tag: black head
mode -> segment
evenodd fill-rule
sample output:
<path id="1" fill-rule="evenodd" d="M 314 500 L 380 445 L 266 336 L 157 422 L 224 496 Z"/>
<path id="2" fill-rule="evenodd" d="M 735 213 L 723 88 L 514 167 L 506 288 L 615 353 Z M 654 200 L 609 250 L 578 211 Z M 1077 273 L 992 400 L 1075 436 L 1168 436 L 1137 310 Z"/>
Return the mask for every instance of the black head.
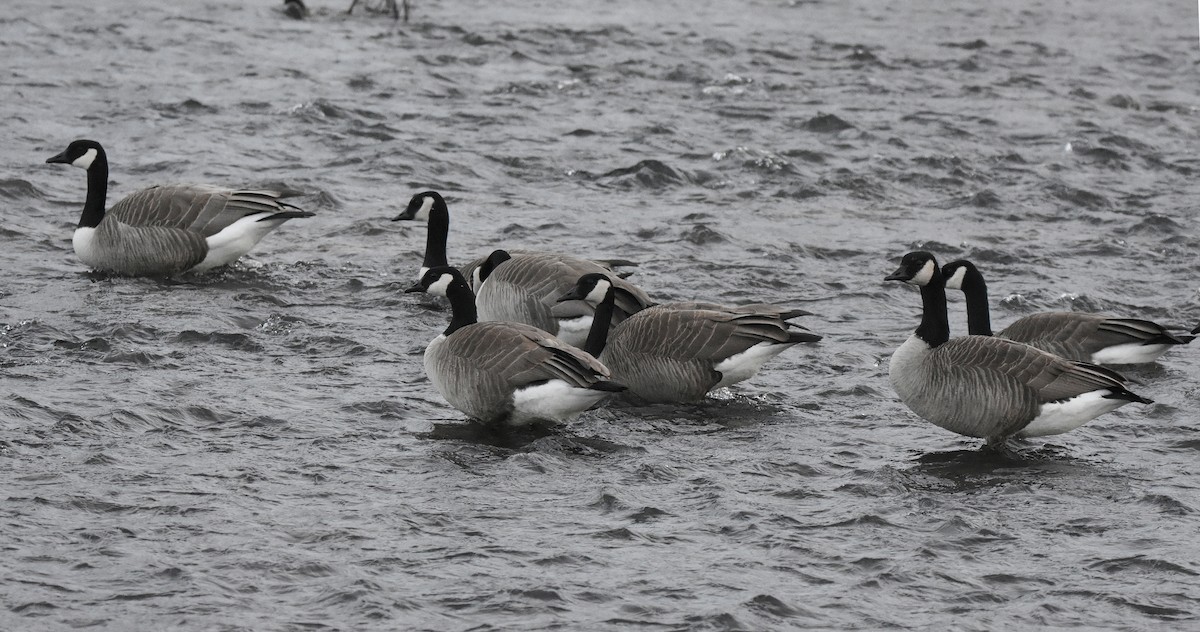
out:
<path id="1" fill-rule="evenodd" d="M 439 266 L 429 269 L 417 284 L 405 290 L 406 293 L 422 292 L 433 295 L 446 297 L 455 290 L 460 288 L 469 290 L 465 280 L 458 269 L 447 266 Z"/>
<path id="2" fill-rule="evenodd" d="M 884 280 L 895 280 L 919 286 L 925 286 L 938 276 L 939 269 L 936 259 L 931 253 L 923 251 L 916 251 L 905 254 L 902 260 L 900 266 L 895 272 L 887 276 Z"/>
<path id="3" fill-rule="evenodd" d="M 941 269 L 945 287 L 949 289 L 953 289 L 962 290 L 968 286 L 977 278 L 981 276 L 974 264 L 967 260 L 957 260 L 945 264 Z"/>
<path id="4" fill-rule="evenodd" d="M 90 168 L 96 157 L 104 155 L 104 150 L 98 142 L 92 140 L 80 139 L 70 143 L 66 150 L 46 160 L 46 163 L 68 164 L 86 169 Z"/>
<path id="5" fill-rule="evenodd" d="M 283 9 L 285 14 L 292 19 L 303 19 L 309 15 L 308 10 L 302 0 L 285 0 Z"/>
<path id="6" fill-rule="evenodd" d="M 601 273 L 589 273 L 580 277 L 574 287 L 562 296 L 558 298 L 558 302 L 563 302 L 571 300 L 583 300 L 594 306 L 602 302 L 612 290 L 612 283 L 609 277 Z"/>
<path id="7" fill-rule="evenodd" d="M 510 254 L 506 250 L 498 249 L 492 252 L 479 267 L 475 272 L 477 281 L 477 285 L 485 281 L 498 266 L 512 258 Z"/>
<path id="8" fill-rule="evenodd" d="M 445 202 L 441 195 L 435 191 L 430 190 L 415 194 L 410 200 L 406 209 L 391 221 L 412 220 L 424 220 L 428 219 L 430 212 L 436 208 L 443 211 L 447 210 Z"/>

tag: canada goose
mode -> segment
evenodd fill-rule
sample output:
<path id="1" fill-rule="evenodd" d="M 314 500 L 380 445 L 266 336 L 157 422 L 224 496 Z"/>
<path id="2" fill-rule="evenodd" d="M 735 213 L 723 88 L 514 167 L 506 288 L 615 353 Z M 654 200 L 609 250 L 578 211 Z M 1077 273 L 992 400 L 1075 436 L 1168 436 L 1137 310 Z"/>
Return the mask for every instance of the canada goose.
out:
<path id="1" fill-rule="evenodd" d="M 423 262 L 417 276 L 418 281 L 430 267 L 450 265 L 447 256 L 447 246 L 449 227 L 449 214 L 448 207 L 444 199 L 438 192 L 430 190 L 414 194 L 404 210 L 391 221 L 422 220 L 426 221 L 428 227 L 425 252 Z M 459 268 L 473 290 L 478 293 L 481 282 L 477 269 L 486 261 L 486 256 L 475 259 Z M 621 259 L 599 259 L 590 261 L 608 270 L 624 266 L 636 266 L 633 262 Z M 561 257 L 568 262 L 580 261 L 580 258 L 562 254 L 516 249 L 509 249 L 510 254 L 541 254 Z"/>
<path id="2" fill-rule="evenodd" d="M 429 344 L 424 355 L 426 373 L 436 389 L 453 406 L 473 418 L 486 422 L 505 421 L 512 425 L 523 425 L 538 420 L 567 421 L 611 394 L 625 390 L 624 386 L 611 380 L 609 370 L 595 358 L 544 331 L 528 325 L 506 322 L 477 322 L 474 296 L 459 271 L 449 266 L 439 266 L 428 271 L 419 283 L 406 292 L 423 292 L 446 297 L 451 304 L 452 316 L 449 326 Z"/>
<path id="3" fill-rule="evenodd" d="M 284 0 L 283 12 L 288 17 L 299 20 L 304 19 L 309 16 L 309 11 L 302 0 Z"/>
<path id="4" fill-rule="evenodd" d="M 410 4 L 409 0 L 384 0 L 383 3 L 385 9 L 392 15 L 393 19 L 401 19 L 401 8 L 402 6 L 403 20 L 404 23 L 409 22 Z M 351 4 L 347 11 L 347 15 L 352 13 L 359 0 L 352 0 Z"/>
<path id="5" fill-rule="evenodd" d="M 599 358 L 632 393 L 649 402 L 688 402 L 701 400 L 712 390 L 745 380 L 755 375 L 764 363 L 795 344 L 820 340 L 821 336 L 793 329 L 780 315 L 794 312 L 768 306 L 726 307 L 710 303 L 696 304 L 680 303 L 649 307 L 630 316 L 609 335 L 617 290 L 611 279 L 603 274 L 591 273 L 580 277 L 572 289 L 560 297 L 561 301 L 585 301 L 595 308 L 595 319 L 583 350 Z"/>
<path id="6" fill-rule="evenodd" d="M 898 270 L 885 278 L 919 286 L 924 311 L 918 328 L 893 354 L 890 365 L 890 382 L 902 401 L 915 413 L 938 426 L 961 435 L 984 438 L 991 444 L 999 444 L 1011 436 L 1035 437 L 1064 433 L 1130 402 L 1153 403 L 1127 390 L 1123 376 L 1109 369 L 1091 364 L 1069 361 L 1025 344 L 994 337 L 973 335 L 950 339 L 944 281 L 936 260 L 931 253 L 918 251 L 905 254 Z"/>
<path id="7" fill-rule="evenodd" d="M 996 335 L 1002 338 L 1022 342 L 1067 359 L 1100 364 L 1128 364 L 1153 362 L 1173 346 L 1190 343 L 1195 336 L 1173 334 L 1160 325 L 1146 320 L 1104 317 L 1100 315 L 1074 312 L 1048 312 L 1027 316 L 1017 320 Z M 986 284 L 982 275 L 970 261 L 958 260 L 946 264 L 942 269 L 946 288 L 962 290 L 966 297 L 969 333 L 975 335 L 992 336 Z"/>
<path id="8" fill-rule="evenodd" d="M 84 263 L 96 269 L 131 276 L 171 275 L 186 271 L 199 272 L 230 263 L 245 254 L 267 234 L 289 219 L 314 215 L 280 200 L 294 192 L 230 190 L 206 185 L 180 184 L 155 186 L 130 194 L 105 211 L 108 175 L 106 153 L 99 143 L 89 140 L 75 140 L 61 153 L 47 159 L 47 163 L 69 164 L 86 170 L 88 184 L 86 201 L 72 241 L 75 252 Z"/>
<path id="9" fill-rule="evenodd" d="M 641 289 L 591 261 L 554 254 L 511 254 L 503 250 L 495 250 L 477 268 L 481 282 L 477 297 L 477 306 L 480 319 L 519 322 L 535 326 L 555 334 L 569 344 L 580 346 L 587 340 L 594 317 L 594 306 L 582 301 L 560 304 L 559 298 L 575 285 L 580 276 L 591 273 L 602 275 L 609 280 L 613 288 L 615 305 L 609 314 L 610 324 L 617 325 L 634 313 L 654 305 L 649 296 Z"/>

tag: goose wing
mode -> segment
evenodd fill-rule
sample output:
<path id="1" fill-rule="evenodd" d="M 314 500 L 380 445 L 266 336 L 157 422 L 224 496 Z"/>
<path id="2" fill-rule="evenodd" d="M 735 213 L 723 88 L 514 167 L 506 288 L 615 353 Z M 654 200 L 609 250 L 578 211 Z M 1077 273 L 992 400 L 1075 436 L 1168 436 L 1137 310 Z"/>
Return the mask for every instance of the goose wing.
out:
<path id="1" fill-rule="evenodd" d="M 683 309 L 658 306 L 641 311 L 615 330 L 608 344 L 627 349 L 633 349 L 642 354 L 687 361 L 698 360 L 717 362 L 743 351 L 760 342 L 787 343 L 790 336 L 786 324 L 780 319 L 758 314 L 735 313 L 708 309 Z"/>
<path id="2" fill-rule="evenodd" d="M 1154 322 L 1139 319 L 1109 318 L 1100 315 L 1071 312 L 1049 312 L 1027 316 L 1016 321 L 998 335 L 1004 338 L 1026 343 L 1060 356 L 1071 359 L 1088 359 L 1101 350 L 1120 345 L 1185 344 L 1195 338 L 1187 335 L 1176 335 Z"/>
<path id="3" fill-rule="evenodd" d="M 114 204 L 107 212 L 126 225 L 138 227 L 154 226 L 183 229 L 197 232 L 206 237 L 214 235 L 244 216 L 260 213 L 282 213 L 292 216 L 309 215 L 279 200 L 295 192 L 232 190 L 208 185 L 178 184 L 155 186 L 133 193 Z"/>
<path id="4" fill-rule="evenodd" d="M 609 377 L 609 370 L 591 355 L 568 345 L 542 330 L 534 327 L 517 323 L 483 322 L 461 328 L 449 337 L 455 341 L 454 354 L 472 363 L 477 371 L 494 377 L 503 382 L 506 391 L 557 378 L 579 388 L 589 388 Z"/>
<path id="5" fill-rule="evenodd" d="M 1024 388 L 1030 401 L 1040 404 L 1065 400 L 1098 389 L 1124 389 L 1124 379 L 1114 371 L 1091 364 L 1070 361 L 1025 344 L 986 336 L 966 336 L 953 339 L 939 347 L 934 355 L 939 370 L 948 374 L 960 374 L 971 373 L 975 378 L 975 388 L 981 391 L 1011 381 Z"/>

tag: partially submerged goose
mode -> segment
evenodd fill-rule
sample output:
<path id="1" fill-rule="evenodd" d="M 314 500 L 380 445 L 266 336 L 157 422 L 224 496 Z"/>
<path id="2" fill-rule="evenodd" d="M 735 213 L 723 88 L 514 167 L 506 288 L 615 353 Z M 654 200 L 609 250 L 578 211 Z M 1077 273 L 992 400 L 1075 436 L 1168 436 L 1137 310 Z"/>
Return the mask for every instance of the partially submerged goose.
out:
<path id="1" fill-rule="evenodd" d="M 1127 390 L 1123 376 L 1104 367 L 1067 360 L 1022 343 L 989 336 L 972 335 L 950 339 L 943 275 L 932 253 L 917 251 L 905 255 L 898 270 L 885 278 L 919 286 L 923 308 L 922 321 L 914 333 L 894 352 L 890 365 L 890 382 L 902 401 L 916 414 L 942 428 L 966 436 L 985 438 L 989 444 L 1001 443 L 1011 436 L 1035 437 L 1064 433 L 1130 402 L 1149 404 L 1153 402 Z"/>
<path id="2" fill-rule="evenodd" d="M 1195 336 L 1172 334 L 1162 326 L 1147 320 L 1105 317 L 1100 315 L 1074 312 L 1048 312 L 1022 317 L 995 336 L 1028 344 L 1066 359 L 1101 364 L 1128 364 L 1152 362 L 1174 346 L 1191 342 Z M 976 266 L 968 260 L 958 260 L 946 264 L 942 269 L 946 289 L 960 289 L 966 297 L 969 333 L 973 335 L 992 336 L 986 282 Z"/>
<path id="3" fill-rule="evenodd" d="M 581 346 L 586 341 L 594 319 L 595 306 L 582 301 L 564 303 L 558 299 L 574 287 L 581 276 L 595 273 L 608 279 L 612 287 L 615 303 L 608 316 L 610 324 L 618 325 L 633 314 L 654 304 L 644 291 L 594 262 L 562 255 L 529 253 L 511 254 L 503 250 L 496 250 L 478 268 L 481 284 L 478 289 L 477 306 L 480 319 L 487 321 L 495 320 L 525 323 L 555 334 L 570 345 Z"/>
<path id="4" fill-rule="evenodd" d="M 522 425 L 539 420 L 559 422 L 567 421 L 613 393 L 625 390 L 624 386 L 611 380 L 609 370 L 591 355 L 564 343 L 549 333 L 528 325 L 506 322 L 477 322 L 474 296 L 461 274 L 454 268 L 442 266 L 429 270 L 418 284 L 406 292 L 423 292 L 446 297 L 451 305 L 452 319 L 445 331 L 430 342 L 423 357 L 426 373 L 434 386 L 451 405 L 473 418 L 486 422 L 506 422 L 512 425 Z"/>
<path id="5" fill-rule="evenodd" d="M 449 225 L 449 213 L 445 200 L 438 192 L 430 190 L 414 194 L 404 211 L 391 221 L 426 221 L 428 229 L 423 262 L 417 276 L 419 281 L 428 269 L 438 266 L 448 266 L 447 248 Z M 630 261 L 617 259 L 586 260 L 562 254 L 516 249 L 507 251 L 512 254 L 538 254 L 561 258 L 569 264 L 574 262 L 585 261 L 596 264 L 610 271 L 617 267 L 637 265 Z M 474 292 L 478 293 L 482 280 L 479 275 L 479 267 L 487 260 L 486 255 L 459 267 Z"/>
<path id="6" fill-rule="evenodd" d="M 797 329 L 783 319 L 808 312 L 765 306 L 726 307 L 710 303 L 679 303 L 650 307 L 630 316 L 609 335 L 617 291 L 612 280 L 604 274 L 591 273 L 581 276 L 571 290 L 559 298 L 564 301 L 585 301 L 594 307 L 596 317 L 583 350 L 599 358 L 630 391 L 645 400 L 653 402 L 688 402 L 701 400 L 712 390 L 748 379 L 756 374 L 764 363 L 795 344 L 820 340 L 821 336 Z"/>
<path id="7" fill-rule="evenodd" d="M 133 193 L 105 209 L 108 177 L 108 164 L 105 152 L 99 143 L 89 140 L 76 140 L 64 151 L 50 158 L 46 162 L 72 165 L 86 170 L 88 186 L 85 204 L 72 240 L 75 252 L 84 263 L 96 269 L 124 275 L 139 276 L 171 275 L 187 271 L 200 272 L 231 263 L 246 253 L 267 234 L 288 220 L 314 215 L 280 200 L 293 192 L 232 190 L 205 185 L 181 184 L 156 186 Z"/>

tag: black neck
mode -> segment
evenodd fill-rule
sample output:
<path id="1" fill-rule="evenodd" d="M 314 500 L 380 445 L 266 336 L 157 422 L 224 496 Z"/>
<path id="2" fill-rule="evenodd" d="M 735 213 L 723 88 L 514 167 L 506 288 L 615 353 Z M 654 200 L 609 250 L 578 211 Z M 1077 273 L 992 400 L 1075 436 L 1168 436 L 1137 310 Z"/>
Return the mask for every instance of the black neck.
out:
<path id="1" fill-rule="evenodd" d="M 594 357 L 598 357 L 605 348 L 615 306 L 615 290 L 610 286 L 603 300 L 596 306 L 593 318 L 593 322 L 583 349 Z"/>
<path id="2" fill-rule="evenodd" d="M 990 316 L 988 302 L 987 286 L 981 274 L 976 270 L 968 270 L 962 284 L 962 290 L 966 298 L 969 334 L 988 336 L 993 335 L 990 323 Z"/>
<path id="3" fill-rule="evenodd" d="M 464 281 L 454 280 L 447 290 L 447 297 L 451 305 L 452 317 L 449 325 L 443 334 L 448 336 L 460 328 L 478 322 L 475 298 L 474 294 Z"/>
<path id="4" fill-rule="evenodd" d="M 94 228 L 98 226 L 105 216 L 105 209 L 108 174 L 108 166 L 105 153 L 101 149 L 97 149 L 97 154 L 92 163 L 87 170 L 87 180 L 88 186 L 86 199 L 78 226 Z"/>
<path id="5" fill-rule="evenodd" d="M 436 203 L 429 211 L 427 238 L 423 265 L 426 269 L 449 265 L 446 250 L 448 236 L 449 220 L 448 212 L 444 208 L 440 208 Z"/>
<path id="6" fill-rule="evenodd" d="M 923 312 L 921 323 L 916 330 L 915 334 L 930 346 L 935 348 L 949 340 L 949 328 L 945 290 L 940 270 L 935 272 L 933 276 L 928 283 L 920 288 L 922 300 Z"/>

